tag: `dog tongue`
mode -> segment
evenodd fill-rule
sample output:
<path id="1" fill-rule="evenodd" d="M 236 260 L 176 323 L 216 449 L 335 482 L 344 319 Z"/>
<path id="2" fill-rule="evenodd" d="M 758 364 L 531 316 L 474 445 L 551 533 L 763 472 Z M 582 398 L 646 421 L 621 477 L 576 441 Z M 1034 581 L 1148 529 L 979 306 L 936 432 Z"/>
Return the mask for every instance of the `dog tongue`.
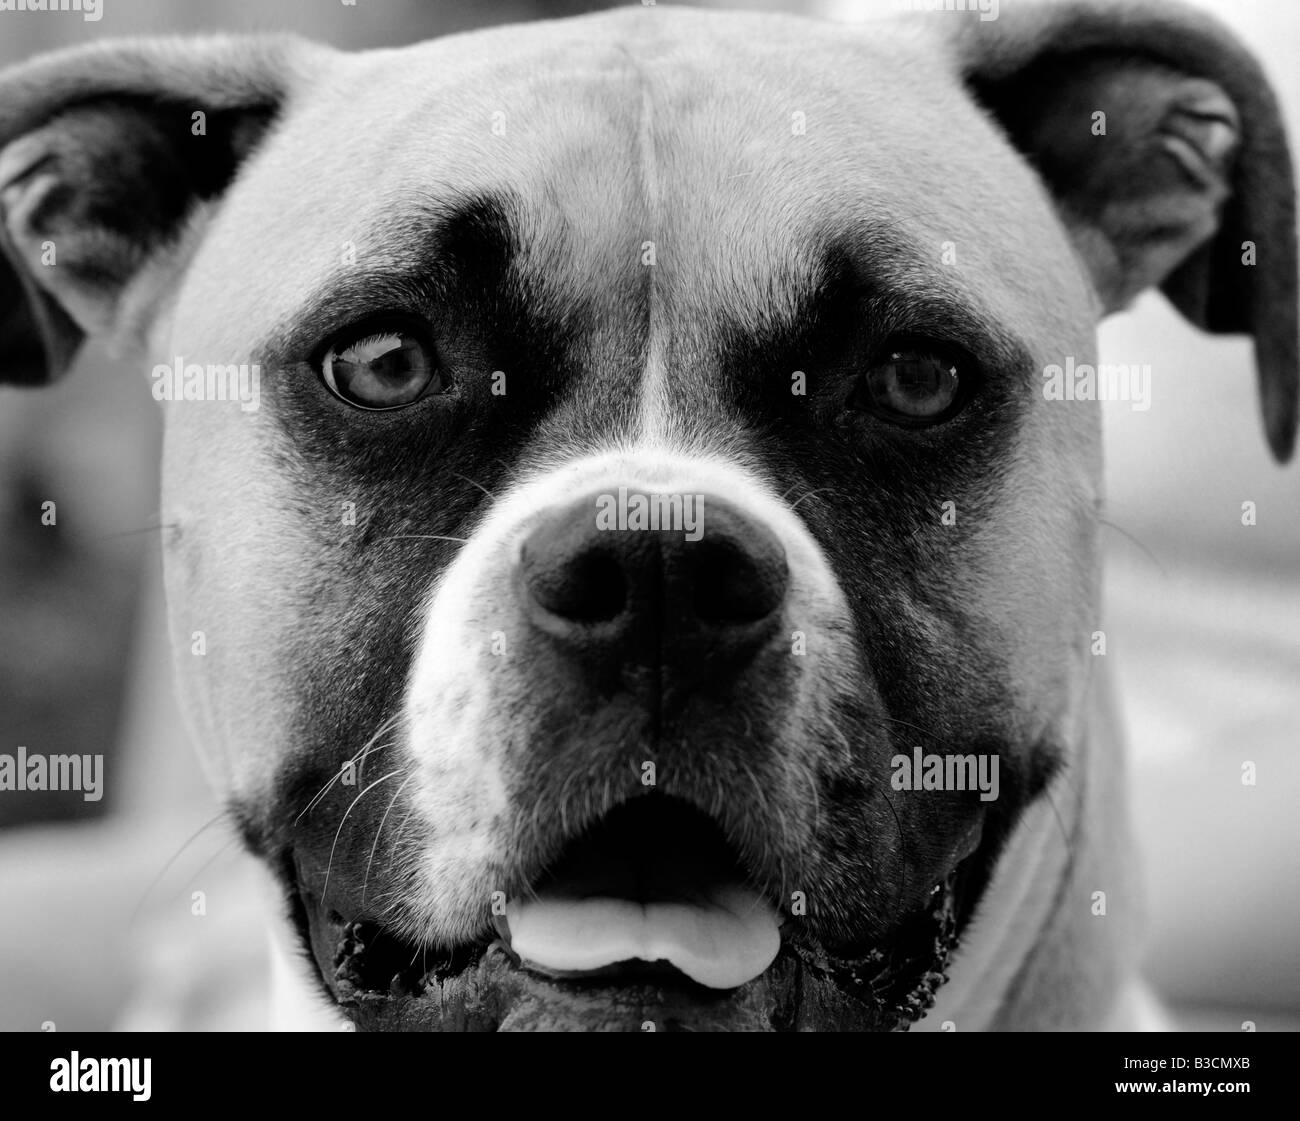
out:
<path id="1" fill-rule="evenodd" d="M 508 903 L 506 915 L 512 948 L 524 963 L 554 974 L 567 975 L 587 973 L 626 961 L 667 962 L 697 983 L 713 989 L 734 989 L 761 975 L 774 960 L 780 947 L 779 916 L 773 907 L 760 896 L 738 884 L 718 884 L 685 900 L 638 901 L 608 896 L 575 897 L 545 890 L 534 898 Z"/>

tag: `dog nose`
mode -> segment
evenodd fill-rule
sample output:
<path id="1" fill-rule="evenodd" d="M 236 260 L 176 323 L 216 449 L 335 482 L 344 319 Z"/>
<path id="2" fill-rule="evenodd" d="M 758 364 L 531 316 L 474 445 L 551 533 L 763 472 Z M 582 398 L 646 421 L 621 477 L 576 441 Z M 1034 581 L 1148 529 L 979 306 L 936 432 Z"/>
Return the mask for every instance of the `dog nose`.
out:
<path id="1" fill-rule="evenodd" d="M 787 593 L 789 574 L 784 547 L 768 528 L 722 499 L 693 495 L 660 496 L 620 490 L 615 503 L 609 493 L 586 498 L 553 511 L 524 541 L 519 559 L 523 594 L 530 619 L 570 655 L 604 668 L 659 667 L 679 686 L 741 669 L 776 630 Z M 622 515 L 660 509 L 659 519 Z M 648 522 L 657 528 L 631 528 Z"/>

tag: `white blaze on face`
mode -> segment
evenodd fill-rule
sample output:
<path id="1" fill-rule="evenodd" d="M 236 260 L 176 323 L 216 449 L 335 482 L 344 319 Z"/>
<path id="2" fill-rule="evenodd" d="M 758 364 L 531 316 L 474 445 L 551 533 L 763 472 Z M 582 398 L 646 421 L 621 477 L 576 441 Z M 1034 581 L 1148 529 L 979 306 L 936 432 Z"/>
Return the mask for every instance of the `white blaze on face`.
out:
<path id="1" fill-rule="evenodd" d="M 426 937 L 451 941 L 471 937 L 483 928 L 491 893 L 503 886 L 491 878 L 509 855 L 515 829 L 506 778 L 507 753 L 525 752 L 546 697 L 531 688 L 527 659 L 512 656 L 509 639 L 527 625 L 516 598 L 516 569 L 523 540 L 555 510 L 586 494 L 618 493 L 620 487 L 645 493 L 703 495 L 703 531 L 708 535 L 709 497 L 714 494 L 775 534 L 785 549 L 790 575 L 787 612 L 809 631 L 847 616 L 842 594 L 818 545 L 780 496 L 739 463 L 639 446 L 584 458 L 543 471 L 497 500 L 430 594 L 405 701 L 409 737 L 402 749 L 410 753 L 414 774 L 409 790 L 415 812 L 414 829 L 426 839 L 409 908 Z M 740 899 L 738 885 L 718 885 L 725 898 L 689 912 L 667 906 L 642 908 L 634 915 L 614 907 L 577 914 L 555 903 L 531 914 L 515 909 L 526 942 L 535 938 L 543 959 L 568 962 L 563 946 L 596 924 L 606 941 L 595 957 L 626 951 L 660 954 L 704 981 L 731 982 L 738 973 L 764 969 L 775 952 L 776 922 L 754 899 Z M 745 947 L 741 960 L 723 961 L 715 945 Z"/>

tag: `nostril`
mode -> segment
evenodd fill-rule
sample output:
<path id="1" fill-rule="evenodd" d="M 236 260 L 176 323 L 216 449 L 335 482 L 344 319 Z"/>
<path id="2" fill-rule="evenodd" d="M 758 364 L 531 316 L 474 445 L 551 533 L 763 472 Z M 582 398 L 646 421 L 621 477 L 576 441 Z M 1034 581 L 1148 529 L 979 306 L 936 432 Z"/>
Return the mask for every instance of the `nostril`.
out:
<path id="1" fill-rule="evenodd" d="M 704 622 L 718 624 L 745 624 L 765 619 L 780 607 L 786 596 L 788 572 L 782 552 L 761 548 L 748 548 L 728 539 L 712 540 L 706 537 L 694 550 L 694 606 L 697 617 Z"/>
<path id="2" fill-rule="evenodd" d="M 715 663 L 723 656 L 741 664 L 771 630 L 766 625 L 780 616 L 789 592 L 790 573 L 783 543 L 766 525 L 719 498 L 704 510 L 694 537 L 682 528 L 605 526 L 592 516 L 593 500 L 584 499 L 545 513 L 521 544 L 516 587 L 527 616 L 538 629 L 574 653 L 603 659 L 607 667 L 645 663 L 647 659 L 667 658 L 680 668 L 706 651 Z"/>
<path id="3" fill-rule="evenodd" d="M 530 564 L 528 553 L 524 554 L 523 565 L 529 592 L 536 603 L 551 614 L 578 623 L 595 623 L 616 619 L 624 610 L 627 603 L 627 588 L 622 565 L 617 558 L 603 551 L 588 550 L 559 564 Z"/>

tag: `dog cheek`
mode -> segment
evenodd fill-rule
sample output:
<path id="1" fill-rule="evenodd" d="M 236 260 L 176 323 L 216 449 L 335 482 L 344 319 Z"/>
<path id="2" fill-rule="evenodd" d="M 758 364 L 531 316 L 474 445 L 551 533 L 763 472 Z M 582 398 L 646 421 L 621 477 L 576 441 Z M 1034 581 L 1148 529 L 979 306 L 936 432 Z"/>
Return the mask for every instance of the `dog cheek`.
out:
<path id="1" fill-rule="evenodd" d="M 182 712 L 204 768 L 215 788 L 238 800 L 266 800 L 275 783 L 275 763 L 294 752 L 290 719 L 296 688 L 291 677 L 304 662 L 295 644 L 304 629 L 300 589 L 309 577 L 304 568 L 311 544 L 299 534 L 262 456 L 253 453 L 228 457 L 206 451 L 230 432 L 210 432 L 211 409 L 206 402 L 175 402 L 166 404 L 162 507 L 164 571 L 173 662 Z"/>
<path id="2" fill-rule="evenodd" d="M 1035 479 L 1022 477 L 1004 487 L 1005 500 L 990 512 L 972 541 L 964 566 L 971 572 L 999 571 L 1000 579 L 972 581 L 969 608 L 980 632 L 998 636 L 997 650 L 1005 668 L 1005 684 L 1023 741 L 1076 742 L 1068 730 L 1080 716 L 1100 627 L 1099 544 L 1096 518 L 1097 494 L 1081 478 L 1054 478 L 1052 468 L 1042 468 Z"/>

